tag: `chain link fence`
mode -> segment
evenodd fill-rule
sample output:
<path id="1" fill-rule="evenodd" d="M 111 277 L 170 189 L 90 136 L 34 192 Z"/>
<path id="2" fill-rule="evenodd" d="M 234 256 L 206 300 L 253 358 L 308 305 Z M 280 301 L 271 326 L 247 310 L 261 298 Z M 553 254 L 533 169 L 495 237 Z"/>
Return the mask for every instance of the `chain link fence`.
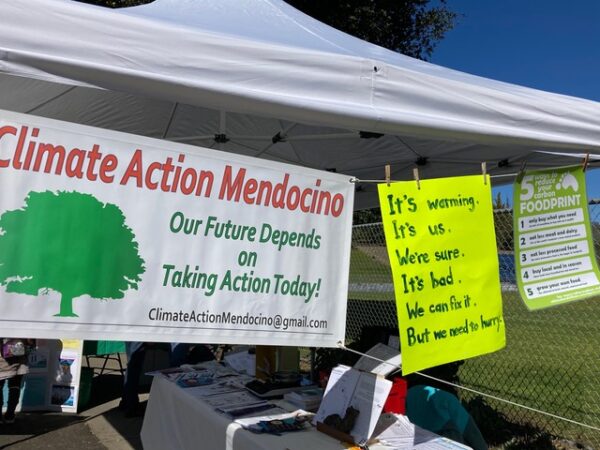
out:
<path id="1" fill-rule="evenodd" d="M 478 424 L 491 447 L 518 449 L 588 448 L 600 449 L 600 432 L 593 428 L 600 428 L 600 372 L 598 354 L 600 350 L 600 299 L 590 299 L 530 313 L 524 305 L 516 288 L 513 255 L 512 210 L 498 210 L 494 212 L 507 340 L 505 350 L 467 360 L 443 378 L 471 389 L 505 400 L 509 403 L 461 389 L 457 393 Z M 346 337 L 347 344 L 358 340 L 366 327 L 398 328 L 391 272 L 381 223 L 354 226 L 353 231 Z M 600 205 L 590 204 L 589 208 L 596 250 L 596 254 L 600 254 Z M 552 415 L 543 414 L 533 410 L 540 410 Z"/>

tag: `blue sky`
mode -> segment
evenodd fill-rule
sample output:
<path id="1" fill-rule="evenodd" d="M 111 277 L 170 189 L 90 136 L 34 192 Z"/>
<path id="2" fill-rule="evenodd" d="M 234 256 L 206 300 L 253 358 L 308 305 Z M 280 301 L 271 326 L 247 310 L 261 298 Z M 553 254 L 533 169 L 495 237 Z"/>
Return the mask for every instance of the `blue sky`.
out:
<path id="1" fill-rule="evenodd" d="M 544 90 L 600 101 L 600 0 L 578 0 L 570 2 L 559 0 L 446 0 L 450 9 L 462 15 L 457 24 L 436 47 L 431 59 L 433 63 L 481 76 Z M 600 169 L 587 172 L 587 188 L 588 198 L 600 198 Z M 512 204 L 512 191 L 510 186 L 499 188 L 503 196 L 508 196 Z"/>

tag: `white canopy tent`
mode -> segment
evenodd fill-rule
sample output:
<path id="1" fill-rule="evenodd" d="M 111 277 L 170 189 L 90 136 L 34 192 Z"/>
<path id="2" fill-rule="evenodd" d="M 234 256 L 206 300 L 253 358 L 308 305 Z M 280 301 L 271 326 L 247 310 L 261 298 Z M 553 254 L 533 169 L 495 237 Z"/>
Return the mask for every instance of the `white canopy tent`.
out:
<path id="1" fill-rule="evenodd" d="M 422 178 L 477 173 L 485 160 L 491 174 L 515 173 L 526 160 L 529 168 L 573 163 L 568 154 L 600 150 L 600 103 L 540 91 L 473 76 L 403 56 L 352 37 L 312 19 L 279 0 L 157 0 L 149 5 L 113 10 L 65 0 L 4 1 L 0 21 L 0 109 L 14 111 L 285 162 L 347 174 L 362 180 L 383 179 L 385 164 L 392 164 L 392 179 L 411 179 L 413 167 L 418 166 Z M 357 183 L 356 208 L 376 205 L 375 185 Z M 539 150 L 564 153 L 550 155 Z"/>

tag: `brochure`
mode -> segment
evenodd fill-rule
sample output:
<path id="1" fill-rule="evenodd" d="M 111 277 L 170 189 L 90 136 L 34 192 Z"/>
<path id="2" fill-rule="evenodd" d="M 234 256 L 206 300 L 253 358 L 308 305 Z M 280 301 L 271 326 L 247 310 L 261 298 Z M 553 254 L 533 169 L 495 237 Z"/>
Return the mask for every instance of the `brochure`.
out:
<path id="1" fill-rule="evenodd" d="M 286 411 L 274 404 L 265 401 L 261 401 L 263 402 L 257 404 L 245 406 L 240 406 L 232 408 L 220 408 L 216 410 L 226 415 L 232 419 L 236 419 L 241 417 L 250 416 L 256 415 L 257 413 L 264 414 L 265 411 L 267 411 L 271 414 L 278 414 L 283 413 Z"/>
<path id="2" fill-rule="evenodd" d="M 350 434 L 356 444 L 365 445 L 372 435 L 392 386 L 392 382 L 371 372 L 363 372 L 347 366 L 340 365 L 333 369 L 326 387 L 323 399 L 315 417 L 314 423 L 325 423 L 325 419 L 331 415 L 336 414 L 343 418 L 347 410 L 351 406 L 359 412 Z"/>
<path id="3" fill-rule="evenodd" d="M 353 367 L 358 370 L 374 373 L 379 375 L 386 376 L 395 371 L 400 370 L 402 361 L 401 355 L 397 349 L 382 343 L 378 343 L 366 352 L 366 356 L 362 356 Z M 377 359 L 370 358 L 369 356 L 376 358 Z"/>
<path id="4" fill-rule="evenodd" d="M 263 404 L 267 403 L 266 401 L 259 399 L 246 391 L 237 391 L 217 395 L 205 398 L 204 402 L 213 408 L 222 410 L 258 404 Z"/>
<path id="5" fill-rule="evenodd" d="M 236 383 L 235 380 L 227 380 L 215 382 L 211 384 L 196 387 L 190 390 L 191 395 L 196 398 L 200 398 L 211 397 L 216 395 L 220 395 L 233 392 L 245 391 L 245 389 L 241 386 Z"/>
<path id="6" fill-rule="evenodd" d="M 211 384 L 214 380 L 212 373 L 198 372 L 189 372 L 183 374 L 175 381 L 178 386 L 185 388 L 202 386 Z"/>

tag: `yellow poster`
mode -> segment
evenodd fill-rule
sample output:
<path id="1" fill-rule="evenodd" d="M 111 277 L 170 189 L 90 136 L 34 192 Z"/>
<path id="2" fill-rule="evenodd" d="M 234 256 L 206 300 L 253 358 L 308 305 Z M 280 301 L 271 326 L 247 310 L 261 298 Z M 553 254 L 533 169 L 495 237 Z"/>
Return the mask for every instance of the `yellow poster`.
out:
<path id="1" fill-rule="evenodd" d="M 482 175 L 460 177 L 391 183 L 379 185 L 379 196 L 387 247 L 394 281 L 401 345 L 403 374 L 495 351 L 505 346 L 505 326 L 502 314 L 502 305 L 497 251 L 494 227 L 490 180 Z"/>
<path id="2" fill-rule="evenodd" d="M 79 349 L 82 344 L 82 340 L 68 339 L 63 339 L 61 340 L 62 344 L 62 348 L 65 349 L 70 349 L 75 350 Z"/>

